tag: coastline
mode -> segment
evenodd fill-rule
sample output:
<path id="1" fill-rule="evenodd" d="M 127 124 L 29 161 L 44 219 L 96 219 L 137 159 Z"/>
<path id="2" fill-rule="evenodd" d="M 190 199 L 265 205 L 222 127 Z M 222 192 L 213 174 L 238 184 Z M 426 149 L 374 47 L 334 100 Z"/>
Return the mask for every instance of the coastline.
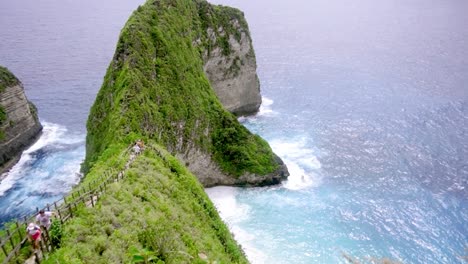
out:
<path id="1" fill-rule="evenodd" d="M 42 128 L 43 130 L 42 124 L 38 123 L 41 129 L 37 132 L 39 133 L 34 133 L 34 137 L 33 135 L 29 140 L 28 144 L 24 146 L 22 150 L 20 151 L 9 160 L 0 166 L 0 185 L 4 178 L 6 178 L 9 171 L 19 162 L 24 151 L 25 151 L 32 146 L 39 140 L 42 135 Z"/>
<path id="2" fill-rule="evenodd" d="M 22 151 L 21 154 L 14 157 L 1 166 L 0 167 L 0 183 L 8 176 L 8 172 L 17 164 L 21 157 Z"/>

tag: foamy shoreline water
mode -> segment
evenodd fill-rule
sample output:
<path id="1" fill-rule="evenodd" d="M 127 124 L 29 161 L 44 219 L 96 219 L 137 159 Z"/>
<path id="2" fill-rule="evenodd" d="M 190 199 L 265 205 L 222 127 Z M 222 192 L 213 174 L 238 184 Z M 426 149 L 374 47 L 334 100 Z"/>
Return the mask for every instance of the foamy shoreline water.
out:
<path id="1" fill-rule="evenodd" d="M 232 187 L 220 186 L 205 189 L 206 192 L 218 211 L 220 216 L 229 228 L 229 230 L 233 233 L 236 240 L 242 247 L 250 262 L 258 264 L 265 263 L 266 259 L 265 251 L 263 252 L 251 243 L 255 240 L 255 236 L 250 234 L 243 229 L 239 224 L 250 219 L 249 214 L 250 208 L 246 205 L 239 204 L 236 200 L 236 195 L 240 187 Z"/>
<path id="2" fill-rule="evenodd" d="M 78 183 L 81 177 L 80 170 L 80 165 L 84 156 L 84 137 L 81 135 L 69 133 L 67 129 L 63 126 L 42 121 L 43 127 L 43 131 L 40 137 L 33 145 L 23 152 L 18 162 L 7 172 L 3 174 L 3 179 L 0 183 L 0 211 L 2 211 L 2 215 L 0 215 L 0 224 L 11 219 L 34 211 L 36 207 L 42 208 L 48 203 L 54 202 L 70 191 L 72 187 Z"/>

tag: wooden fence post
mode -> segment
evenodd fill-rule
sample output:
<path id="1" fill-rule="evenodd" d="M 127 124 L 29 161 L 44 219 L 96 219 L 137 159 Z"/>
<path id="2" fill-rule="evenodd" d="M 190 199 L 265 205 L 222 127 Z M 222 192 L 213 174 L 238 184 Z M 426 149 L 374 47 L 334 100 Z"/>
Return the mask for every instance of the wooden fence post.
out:
<path id="1" fill-rule="evenodd" d="M 78 209 L 78 205 L 77 205 L 79 200 L 76 198 L 75 199 L 71 204 L 73 208 L 74 205 L 74 207 L 75 213 Z"/>
<path id="2" fill-rule="evenodd" d="M 94 206 L 94 198 L 92 194 L 90 196 L 91 200 L 91 204 L 93 208 Z"/>
<path id="3" fill-rule="evenodd" d="M 4 252 L 5 255 L 5 259 L 8 255 L 8 254 L 5 248 L 5 246 L 3 243 L 1 247 L 3 252 Z"/>
<path id="4" fill-rule="evenodd" d="M 40 264 L 40 261 L 39 256 L 37 252 L 37 251 L 34 252 L 35 258 L 35 260 L 36 264 Z"/>
<path id="5" fill-rule="evenodd" d="M 49 253 L 52 249 L 52 244 L 51 242 L 49 233 L 47 228 L 44 228 L 45 238 L 46 236 L 45 243 L 46 249 Z M 50 250 L 49 248 L 50 245 Z"/>
<path id="6" fill-rule="evenodd" d="M 57 211 L 59 218 L 61 222 L 62 225 L 63 223 L 62 217 L 60 211 L 61 210 L 59 210 L 57 205 L 55 201 L 54 203 L 54 206 L 56 211 Z"/>
<path id="7" fill-rule="evenodd" d="M 15 256 L 18 256 L 18 252 L 15 249 L 15 245 L 13 241 L 12 236 L 9 230 L 7 228 L 6 230 L 7 234 L 9 238 L 10 243 L 15 254 Z"/>
<path id="8" fill-rule="evenodd" d="M 24 232 L 21 232 L 20 223 L 19 225 L 18 221 L 16 221 L 15 224 L 17 228 L 18 233 L 20 241 L 20 242 L 22 241 L 22 237 L 24 237 Z"/>
<path id="9" fill-rule="evenodd" d="M 39 246 L 42 253 L 43 256 L 45 251 L 44 248 L 44 239 L 42 239 L 42 233 L 41 235 L 41 239 L 39 241 Z M 41 231 L 43 234 L 42 230 L 41 228 Z"/>
<path id="10" fill-rule="evenodd" d="M 74 217 L 73 216 L 72 209 L 69 203 L 68 206 L 69 211 L 70 215 L 70 218 Z"/>
<path id="11" fill-rule="evenodd" d="M 78 209 L 78 204 L 79 200 L 77 197 L 74 202 L 73 200 L 73 205 L 75 209 L 76 212 Z"/>

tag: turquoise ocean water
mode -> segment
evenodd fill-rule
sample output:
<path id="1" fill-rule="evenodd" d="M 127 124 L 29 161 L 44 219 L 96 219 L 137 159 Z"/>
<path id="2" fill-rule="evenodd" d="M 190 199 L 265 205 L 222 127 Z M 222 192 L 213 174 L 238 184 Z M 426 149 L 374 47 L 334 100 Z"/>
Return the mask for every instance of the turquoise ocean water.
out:
<path id="1" fill-rule="evenodd" d="M 468 245 L 468 43 L 468 2 L 460 0 L 385 0 L 378 2 L 369 0 L 349 1 L 302 0 L 276 1 L 217 0 L 214 2 L 242 8 L 249 22 L 256 52 L 263 99 L 262 108 L 256 116 L 240 119 L 250 130 L 263 136 L 288 166 L 291 176 L 280 186 L 247 189 L 227 187 L 210 187 L 207 191 L 252 263 L 347 263 L 346 258 L 356 258 L 362 261 L 387 258 L 407 263 L 464 263 Z M 84 156 L 85 121 L 114 50 L 119 31 L 132 11 L 142 1 L 58 1 L 6 0 L 0 2 L 0 64 L 7 66 L 23 81 L 28 96 L 38 107 L 46 129 L 40 140 L 24 154 L 21 161 L 0 184 L 0 222 L 28 212 L 60 197 L 79 181 L 79 165 Z"/>

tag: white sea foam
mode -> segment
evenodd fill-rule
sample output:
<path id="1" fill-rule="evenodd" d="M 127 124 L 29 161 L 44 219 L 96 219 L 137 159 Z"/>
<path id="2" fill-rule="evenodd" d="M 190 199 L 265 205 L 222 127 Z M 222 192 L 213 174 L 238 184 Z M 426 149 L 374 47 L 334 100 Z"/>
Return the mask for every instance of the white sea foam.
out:
<path id="1" fill-rule="evenodd" d="M 272 110 L 271 105 L 273 104 L 273 100 L 269 99 L 265 97 L 262 97 L 262 103 L 259 109 L 259 112 L 255 115 L 244 117 L 246 116 L 242 116 L 238 118 L 238 121 L 242 123 L 248 120 L 249 121 L 253 121 L 257 120 L 258 117 L 263 116 L 269 116 L 274 115 L 277 113 Z"/>
<path id="2" fill-rule="evenodd" d="M 257 115 L 261 116 L 266 115 L 271 115 L 275 113 L 272 109 L 271 105 L 272 106 L 274 102 L 273 100 L 265 97 L 262 97 L 262 103 L 260 107 L 259 111 Z"/>
<path id="3" fill-rule="evenodd" d="M 208 188 L 206 191 L 218 210 L 221 217 L 230 223 L 235 223 L 247 220 L 249 216 L 249 208 L 248 206 L 237 203 L 235 196 L 237 192 L 235 187 L 218 186 L 220 187 Z"/>
<path id="4" fill-rule="evenodd" d="M 236 196 L 238 188 L 232 187 L 219 186 L 219 187 L 208 188 L 206 191 L 210 198 L 212 200 L 224 222 L 229 226 L 230 231 L 234 234 L 235 238 L 241 245 L 251 263 L 266 263 L 267 256 L 253 245 L 256 237 L 242 228 L 241 224 L 250 220 L 250 208 L 248 205 L 239 203 L 236 199 Z"/>
<path id="5" fill-rule="evenodd" d="M 33 145 L 23 152 L 18 162 L 13 166 L 11 170 L 2 175 L 3 180 L 0 183 L 0 196 L 4 196 L 5 192 L 12 188 L 17 181 L 25 177 L 25 172 L 29 166 L 35 152 L 49 146 L 53 146 L 59 148 L 65 144 L 74 144 L 84 140 L 84 137 L 74 136 L 75 137 L 66 136 L 67 130 L 64 126 L 46 122 L 41 122 L 43 126 L 42 135 Z M 63 172 L 72 170 L 78 173 L 79 169 L 79 163 L 82 161 L 76 161 L 74 162 L 68 163 L 64 166 L 68 169 L 58 168 Z M 49 175 L 41 175 L 42 171 L 34 170 L 34 175 L 38 177 L 47 179 Z M 70 179 L 75 183 L 77 179 Z M 54 179 L 49 179 L 50 181 L 54 181 Z M 41 184 L 41 186 L 46 186 L 45 184 Z M 36 168 L 28 168 L 32 169 Z"/>
<path id="6" fill-rule="evenodd" d="M 283 159 L 288 168 L 290 175 L 287 181 L 283 183 L 283 187 L 293 190 L 297 190 L 319 185 L 320 183 L 320 173 L 321 163 L 315 155 L 314 150 L 306 147 L 308 144 L 306 138 L 298 138 L 300 139 L 286 140 L 273 140 L 270 144 L 275 153 Z"/>
<path id="7" fill-rule="evenodd" d="M 259 238 L 254 233 L 246 231 L 247 230 L 241 227 L 250 221 L 251 208 L 246 204 L 240 203 L 236 198 L 239 188 L 231 187 L 216 187 L 207 189 L 206 191 L 218 210 L 222 219 L 226 222 L 236 239 L 242 246 L 250 262 L 258 264 L 268 263 L 272 263 L 271 257 L 266 254 L 265 249 L 259 249 L 254 242 Z M 321 163 L 316 156 L 314 149 L 303 147 L 309 145 L 304 137 L 299 139 L 283 140 L 273 140 L 270 144 L 275 153 L 281 157 L 288 167 L 290 174 L 287 181 L 282 186 L 291 190 L 298 190 L 303 189 L 320 184 L 319 172 L 321 167 Z M 296 201 L 291 201 L 291 203 L 296 203 Z"/>
<path id="8" fill-rule="evenodd" d="M 49 145 L 57 141 L 67 130 L 65 127 L 59 125 L 46 122 L 42 122 L 43 128 L 42 134 L 38 141 L 25 151 L 24 150 L 23 155 L 25 154 L 29 154 L 44 147 L 44 146 Z"/>
<path id="9" fill-rule="evenodd" d="M 257 238 L 256 236 L 241 228 L 237 226 L 236 226 L 231 229 L 234 235 L 236 240 L 242 245 L 242 249 L 243 249 L 248 259 L 251 263 L 260 264 L 268 263 L 267 261 L 268 257 L 263 251 L 259 249 L 254 246 L 255 239 Z"/>

